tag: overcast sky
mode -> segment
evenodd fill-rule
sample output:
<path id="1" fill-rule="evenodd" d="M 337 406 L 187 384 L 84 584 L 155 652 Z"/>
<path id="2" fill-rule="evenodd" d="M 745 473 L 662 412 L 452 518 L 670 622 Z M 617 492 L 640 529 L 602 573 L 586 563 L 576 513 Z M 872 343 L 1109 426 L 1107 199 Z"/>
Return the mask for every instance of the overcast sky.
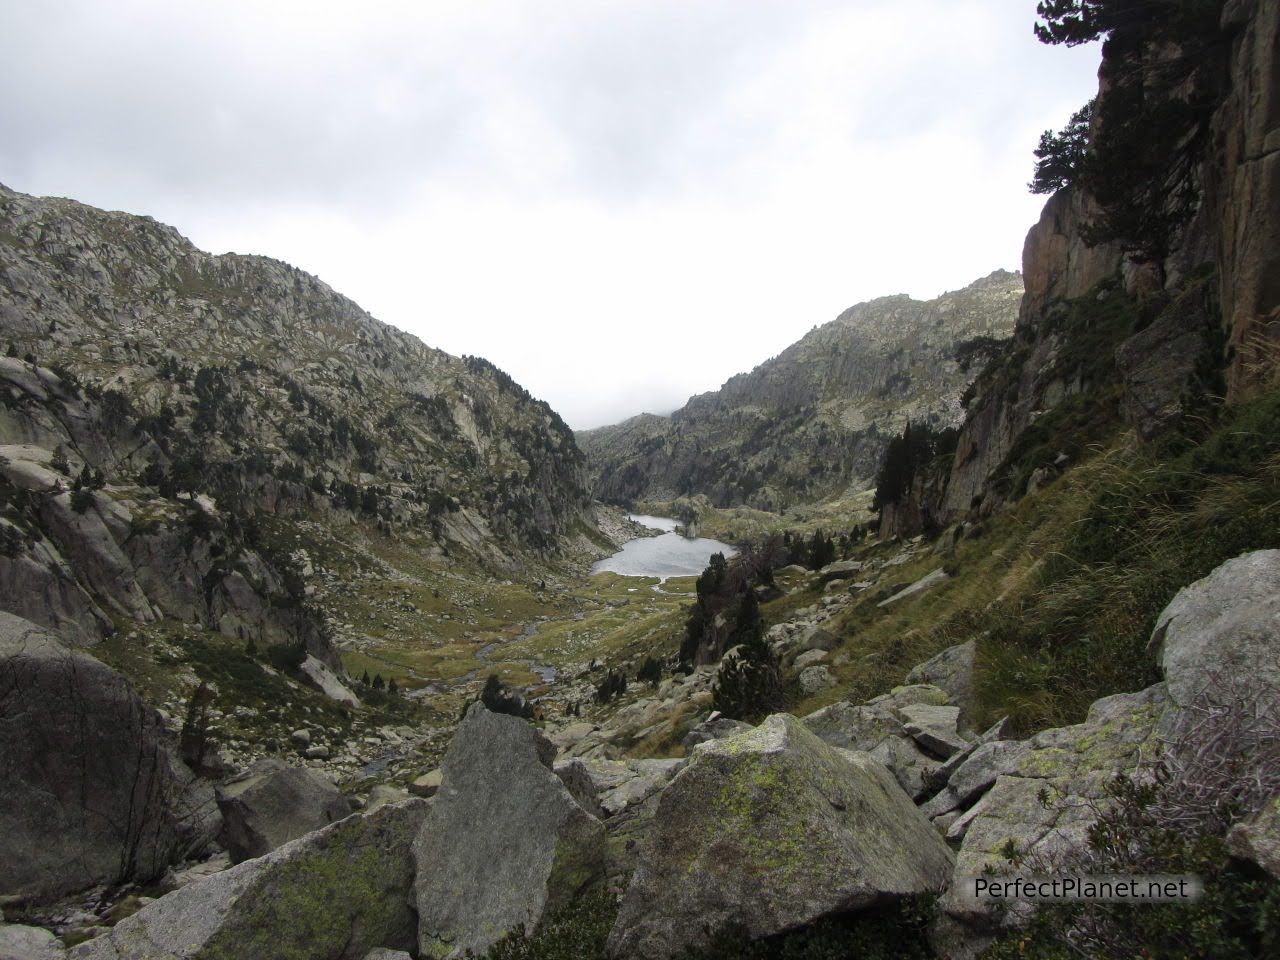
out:
<path id="1" fill-rule="evenodd" d="M 380 318 L 452 353 L 487 356 L 580 428 L 670 409 L 769 357 L 855 302 L 895 292 L 930 298 L 1000 268 L 1018 269 L 1022 242 L 1042 203 L 1026 191 L 1039 132 L 1062 124 L 1094 91 L 1099 50 L 1042 47 L 1033 37 L 1034 0 L 422 0 L 391 2 L 0 0 L 0 180 L 11 188 L 155 216 L 212 252 L 265 253 L 313 272 Z"/>

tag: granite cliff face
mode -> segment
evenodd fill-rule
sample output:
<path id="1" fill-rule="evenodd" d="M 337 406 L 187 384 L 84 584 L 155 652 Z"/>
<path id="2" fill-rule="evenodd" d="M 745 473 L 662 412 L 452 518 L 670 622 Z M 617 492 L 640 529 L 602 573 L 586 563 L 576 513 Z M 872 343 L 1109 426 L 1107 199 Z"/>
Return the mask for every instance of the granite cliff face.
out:
<path id="1" fill-rule="evenodd" d="M 582 456 L 560 417 L 483 359 L 456 359 L 376 320 L 314 277 L 266 257 L 204 254 L 169 227 L 147 218 L 99 210 L 72 201 L 30 197 L 0 188 L 0 334 L 12 355 L 54 369 L 73 392 L 79 382 L 112 425 L 132 424 L 146 450 L 132 450 L 124 470 L 129 480 L 149 465 L 148 484 L 166 493 L 199 492 L 275 514 L 339 510 L 384 524 L 429 527 L 441 549 L 460 549 L 492 564 L 508 563 L 523 553 L 554 555 L 569 532 L 591 522 Z M 73 443 L 66 451 L 116 481 L 119 465 Z"/>
<path id="2" fill-rule="evenodd" d="M 1188 78 L 1176 94 L 1195 84 L 1211 102 L 1203 136 L 1188 134 L 1157 177 L 1184 170 L 1193 195 L 1188 218 L 1172 217 L 1173 197 L 1162 210 L 1143 211 L 1156 220 L 1167 215 L 1175 224 L 1161 256 L 1138 255 L 1116 240 L 1099 242 L 1093 230 L 1103 206 L 1085 190 L 1072 185 L 1050 198 L 1026 240 L 1022 266 L 1027 288 L 1009 350 L 990 364 L 977 381 L 948 477 L 921 478 L 912 495 L 889 511 L 881 535 L 907 534 L 986 514 L 1023 493 L 1113 429 L 1133 428 L 1142 439 L 1151 438 L 1217 397 L 1231 402 L 1274 380 L 1280 361 L 1280 108 L 1276 54 L 1280 15 L 1274 4 L 1235 0 L 1223 6 L 1218 32 L 1184 68 Z M 1180 51 L 1107 45 L 1104 49 L 1101 120 L 1105 124 L 1107 76 L 1136 75 L 1158 90 L 1160 72 Z"/>
<path id="3" fill-rule="evenodd" d="M 960 397 L 972 375 L 1013 327 L 1022 290 L 1021 275 L 999 271 L 965 288 L 923 303 L 904 296 L 886 297 L 854 306 L 752 371 L 732 378 L 716 391 L 694 397 L 668 418 L 645 414 L 614 426 L 577 434 L 590 464 L 598 497 L 623 503 L 644 497 L 706 493 L 716 505 L 747 504 L 769 510 L 872 483 L 887 442 L 909 421 L 954 426 L 961 417 Z"/>

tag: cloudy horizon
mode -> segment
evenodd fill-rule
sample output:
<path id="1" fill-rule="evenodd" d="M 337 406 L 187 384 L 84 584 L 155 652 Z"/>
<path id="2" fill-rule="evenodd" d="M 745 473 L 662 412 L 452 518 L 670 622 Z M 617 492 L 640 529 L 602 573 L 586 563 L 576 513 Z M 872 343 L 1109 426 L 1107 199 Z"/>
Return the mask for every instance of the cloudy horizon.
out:
<path id="1" fill-rule="evenodd" d="M 198 6 L 138 0 L 107 5 L 75 0 L 52 7 L 0 0 L 0 27 L 11 42 L 0 72 L 7 95 L 0 104 L 0 181 L 13 189 L 154 216 L 209 251 L 265 254 L 313 273 L 377 317 L 451 353 L 484 355 L 582 430 L 646 412 L 665 413 L 770 357 L 854 303 L 896 293 L 929 299 L 1000 269 L 1019 269 L 1022 242 L 1043 202 L 1026 191 L 1039 132 L 1059 125 L 1095 91 L 1098 49 L 1045 48 L 1034 39 L 1032 0 L 918 0 L 909 19 L 889 0 L 838 3 L 833 0 L 558 0 L 437 0 L 433 3 L 230 2 Z"/>

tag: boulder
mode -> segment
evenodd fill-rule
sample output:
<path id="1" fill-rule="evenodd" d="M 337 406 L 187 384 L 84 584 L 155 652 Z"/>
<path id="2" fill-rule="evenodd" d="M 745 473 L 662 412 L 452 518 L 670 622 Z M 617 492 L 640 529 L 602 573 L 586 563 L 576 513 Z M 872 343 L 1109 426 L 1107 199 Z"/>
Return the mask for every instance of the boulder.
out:
<path id="1" fill-rule="evenodd" d="M 1276 877 L 1280 877 L 1280 796 L 1271 801 L 1258 813 L 1251 818 L 1233 827 L 1228 836 L 1228 846 L 1234 856 L 1255 863 Z"/>
<path id="2" fill-rule="evenodd" d="M 413 795 L 426 798 L 434 796 L 440 787 L 443 772 L 438 768 L 415 778 L 409 785 L 409 790 Z"/>
<path id="3" fill-rule="evenodd" d="M 551 768 L 555 749 L 533 726 L 518 718 L 492 713 L 476 702 L 468 710 L 451 743 L 442 766 L 443 779 L 430 813 L 413 845 L 418 871 L 416 893 L 419 915 L 419 950 L 427 956 L 460 956 L 468 950 L 482 952 L 515 927 L 533 931 L 546 914 L 578 898 L 603 878 L 605 870 L 605 831 L 600 821 L 582 808 Z"/>
<path id="4" fill-rule="evenodd" d="M 981 794 L 990 788 L 1000 776 L 1016 771 L 1022 759 L 1031 750 L 1030 743 L 1023 741 L 997 741 L 979 745 L 951 775 L 943 789 L 921 808 L 926 815 L 932 818 L 969 805 Z"/>
<path id="5" fill-rule="evenodd" d="M 187 885 L 152 902 L 101 936 L 71 950 L 74 960 L 270 960 L 361 960 L 373 948 L 412 949 L 416 938 L 411 845 L 425 818 L 428 804 L 412 799 L 348 818 L 290 842 L 266 855 Z"/>
<path id="6" fill-rule="evenodd" d="M 170 863 L 207 844 L 218 829 L 212 790 L 175 758 L 167 746 L 160 716 L 144 705 L 126 678 L 92 657 L 68 647 L 42 627 L 11 614 L 0 612 L 0 755 L 3 759 L 4 783 L 0 799 L 0 897 L 41 901 L 94 885 L 158 878 Z"/>
<path id="7" fill-rule="evenodd" d="M 813 625 L 798 636 L 796 648 L 799 653 L 811 650 L 824 650 L 829 652 L 835 650 L 839 644 L 838 638 L 821 626 Z"/>
<path id="8" fill-rule="evenodd" d="M 326 664 L 314 656 L 308 654 L 299 668 L 299 672 L 306 680 L 331 699 L 348 707 L 355 708 L 360 706 L 360 700 L 337 676 Z"/>
<path id="9" fill-rule="evenodd" d="M 907 677 L 907 684 L 930 684 L 944 691 L 952 703 L 960 708 L 961 722 L 967 721 L 974 708 L 973 672 L 976 655 L 976 642 L 972 640 L 965 643 L 949 647 L 925 662 L 912 669 Z"/>
<path id="10" fill-rule="evenodd" d="M 750 728 L 750 724 L 716 715 L 714 719 L 709 719 L 694 726 L 685 736 L 682 741 L 686 753 L 690 752 L 697 744 L 717 739 L 733 736 Z"/>
<path id="11" fill-rule="evenodd" d="M 902 788 L 916 802 L 928 793 L 930 783 L 941 763 L 919 749 L 914 740 L 905 736 L 893 736 L 884 740 L 870 751 L 870 756 L 888 768 Z"/>
<path id="12" fill-rule="evenodd" d="M 958 732 L 959 707 L 928 704 L 910 704 L 898 709 L 905 732 L 926 750 L 945 760 L 968 747 L 969 740 Z"/>
<path id="13" fill-rule="evenodd" d="M 365 955 L 364 960 L 412 960 L 411 956 L 408 952 L 383 948 L 378 948 Z"/>
<path id="14" fill-rule="evenodd" d="M 277 758 L 267 758 L 255 764 L 243 778 L 219 788 L 217 802 L 223 818 L 223 827 L 219 839 L 231 856 L 233 863 L 261 856 L 289 841 L 342 819 L 351 813 L 352 805 L 330 780 L 309 769 L 294 767 Z"/>
<path id="15" fill-rule="evenodd" d="M 1245 554 L 1223 563 L 1206 577 L 1180 590 L 1158 618 L 1152 638 L 1173 702 L 1184 708 L 1210 687 L 1248 685 L 1280 690 L 1280 602 L 1280 550 L 1264 550 Z"/>
<path id="16" fill-rule="evenodd" d="M 927 590 L 949 579 L 949 575 L 940 568 L 900 590 L 877 604 L 881 608 L 889 606 L 909 597 Z"/>
<path id="17" fill-rule="evenodd" d="M 813 694 L 830 687 L 836 683 L 836 679 L 825 665 L 820 664 L 810 666 L 801 671 L 798 678 L 798 683 L 801 690 L 805 695 Z"/>
<path id="18" fill-rule="evenodd" d="M 823 663 L 829 656 L 828 650 L 808 650 L 798 655 L 795 659 L 793 666 L 796 671 L 801 672 L 809 667 Z"/>
<path id="19" fill-rule="evenodd" d="M 829 748 L 794 717 L 773 715 L 757 728 L 731 738 L 705 743 L 661 795 L 651 832 L 606 947 L 610 957 L 667 958 L 706 941 L 711 930 L 738 923 L 754 938 L 788 930 L 833 913 L 853 910 L 893 897 L 942 889 L 949 877 L 953 859 L 945 844 L 883 766 L 863 754 L 846 754 Z"/>
<path id="20" fill-rule="evenodd" d="M 1113 696 L 1094 702 L 1084 723 L 1043 731 L 1027 741 L 1027 750 L 1008 773 L 1001 775 L 975 806 L 949 827 L 949 836 L 964 837 L 956 862 L 955 880 L 941 904 L 950 916 L 980 924 L 992 918 L 991 904 L 973 898 L 973 879 L 990 870 L 1007 870 L 1010 866 L 1001 853 L 1011 844 L 1022 855 L 1050 861 L 1068 850 L 1083 849 L 1100 805 L 1107 802 L 1106 787 L 1118 775 L 1134 769 L 1142 756 L 1153 756 L 1160 747 L 1161 718 L 1170 699 L 1162 683 L 1139 693 Z"/>
<path id="21" fill-rule="evenodd" d="M 65 960 L 66 950 L 62 943 L 49 931 L 41 928 L 19 925 L 7 925 L 0 922 L 0 960 Z"/>
<path id="22" fill-rule="evenodd" d="M 395 785 L 382 783 L 375 786 L 370 790 L 368 797 L 362 809 L 366 814 L 389 804 L 397 803 L 409 799 L 410 795 L 408 791 Z"/>

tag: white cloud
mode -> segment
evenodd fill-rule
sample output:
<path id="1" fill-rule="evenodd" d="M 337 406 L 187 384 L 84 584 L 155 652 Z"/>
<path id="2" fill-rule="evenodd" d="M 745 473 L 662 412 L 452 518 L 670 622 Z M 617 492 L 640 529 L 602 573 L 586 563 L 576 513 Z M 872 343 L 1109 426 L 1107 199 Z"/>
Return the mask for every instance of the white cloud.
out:
<path id="1" fill-rule="evenodd" d="M 644 410 L 666 410 L 766 358 L 856 301 L 899 291 L 930 297 L 1000 267 L 1017 268 L 1022 239 L 1040 206 L 1024 189 L 1038 132 L 1061 123 L 1093 91 L 1097 50 L 1041 47 L 1031 35 L 1034 4 L 992 0 L 920 0 L 906 16 L 898 3 L 821 0 L 434 0 L 430 3 L 82 3 L 0 5 L 0 28 L 10 40 L 0 76 L 8 95 L 0 105 L 0 179 L 15 188 L 155 215 L 208 249 L 268 253 L 314 272 L 379 316 L 446 350 L 485 355 L 560 410 L 573 426 L 593 426 Z"/>

